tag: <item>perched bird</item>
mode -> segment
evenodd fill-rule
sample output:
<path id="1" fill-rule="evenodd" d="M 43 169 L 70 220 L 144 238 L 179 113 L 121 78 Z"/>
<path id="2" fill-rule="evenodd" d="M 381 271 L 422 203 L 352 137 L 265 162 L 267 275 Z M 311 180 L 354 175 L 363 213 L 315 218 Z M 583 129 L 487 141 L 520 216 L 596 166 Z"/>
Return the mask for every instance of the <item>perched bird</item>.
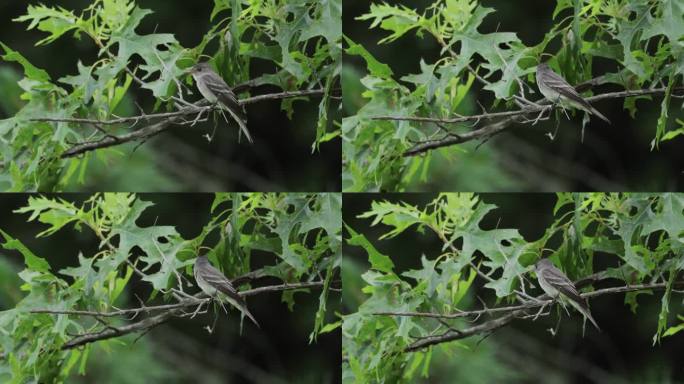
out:
<path id="1" fill-rule="evenodd" d="M 566 301 L 579 311 L 583 315 L 600 331 L 600 327 L 596 323 L 591 314 L 588 306 L 584 298 L 582 298 L 574 285 L 562 271 L 555 267 L 553 263 L 548 259 L 542 258 L 535 265 L 535 270 L 540 285 L 544 292 L 552 298 L 556 300 L 561 300 L 561 304 Z"/>
<path id="2" fill-rule="evenodd" d="M 536 75 L 536 79 L 539 90 L 544 95 L 546 99 L 555 104 L 558 103 L 564 106 L 573 107 L 594 115 L 600 118 L 610 124 L 609 120 L 586 101 L 582 97 L 566 80 L 556 73 L 545 63 L 542 63 L 537 66 Z"/>
<path id="3" fill-rule="evenodd" d="M 193 77 L 202 96 L 208 101 L 213 104 L 218 104 L 224 110 L 226 110 L 237 123 L 251 144 L 253 140 L 246 126 L 247 118 L 246 112 L 231 89 L 226 83 L 211 67 L 207 62 L 197 64 L 191 68 L 190 73 Z"/>
<path id="4" fill-rule="evenodd" d="M 247 308 L 245 300 L 239 294 L 228 279 L 218 270 L 212 266 L 206 256 L 198 256 L 194 265 L 194 276 L 197 283 L 203 292 L 211 297 L 226 301 L 236 308 L 249 318 L 260 328 L 259 324 Z"/>

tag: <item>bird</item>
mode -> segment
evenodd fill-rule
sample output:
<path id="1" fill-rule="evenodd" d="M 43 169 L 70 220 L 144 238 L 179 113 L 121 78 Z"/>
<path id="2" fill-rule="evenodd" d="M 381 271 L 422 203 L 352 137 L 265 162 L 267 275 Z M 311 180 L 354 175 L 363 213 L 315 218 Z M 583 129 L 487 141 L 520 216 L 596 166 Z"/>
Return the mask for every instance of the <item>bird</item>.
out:
<path id="1" fill-rule="evenodd" d="M 244 299 L 234 287 L 225 275 L 211 265 L 206 255 L 201 255 L 196 258 L 194 265 L 194 276 L 197 283 L 201 290 L 212 298 L 217 298 L 222 301 L 226 301 L 236 308 L 250 319 L 260 329 L 260 325 L 248 309 Z"/>
<path id="2" fill-rule="evenodd" d="M 610 124 L 612 123 L 608 119 L 592 106 L 562 77 L 554 72 L 547 63 L 541 63 L 537 66 L 536 75 L 537 86 L 546 99 L 555 104 L 559 103 L 564 106 L 573 107 L 594 115 Z"/>
<path id="3" fill-rule="evenodd" d="M 555 267 L 551 260 L 542 257 L 535 265 L 535 270 L 540 286 L 545 293 L 555 300 L 560 300 L 561 304 L 565 301 L 570 304 L 589 320 L 600 332 L 600 328 L 592 316 L 586 301 L 580 294 L 575 286 L 562 271 Z"/>
<path id="4" fill-rule="evenodd" d="M 218 75 L 206 61 L 195 65 L 191 68 L 189 72 L 193 77 L 200 92 L 205 99 L 213 104 L 218 104 L 222 110 L 226 110 L 237 123 L 242 131 L 245 135 L 250 143 L 254 143 L 246 125 L 247 119 L 246 111 L 240 103 L 232 90 L 226 83 L 221 76 Z"/>

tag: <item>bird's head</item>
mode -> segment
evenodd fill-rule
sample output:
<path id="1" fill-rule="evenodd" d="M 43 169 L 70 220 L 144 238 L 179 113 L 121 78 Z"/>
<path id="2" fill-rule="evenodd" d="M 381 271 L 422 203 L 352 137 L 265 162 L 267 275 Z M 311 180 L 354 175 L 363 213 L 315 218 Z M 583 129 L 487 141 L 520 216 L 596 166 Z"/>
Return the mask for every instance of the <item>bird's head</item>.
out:
<path id="1" fill-rule="evenodd" d="M 538 260 L 535 265 L 535 269 L 538 270 L 543 267 L 548 267 L 553 266 L 553 264 L 550 259 L 546 258 L 542 258 Z"/>
<path id="2" fill-rule="evenodd" d="M 202 62 L 195 65 L 189 70 L 189 73 L 194 75 L 197 74 L 208 72 L 212 70 L 210 65 L 206 62 Z"/>
<path id="3" fill-rule="evenodd" d="M 207 263 L 208 261 L 208 259 L 206 255 L 201 255 L 197 257 L 195 261 L 195 264 L 202 263 Z"/>
<path id="4" fill-rule="evenodd" d="M 542 62 L 544 63 L 539 63 L 537 67 L 537 70 L 543 69 L 546 70 L 550 69 L 550 68 L 547 62 Z"/>

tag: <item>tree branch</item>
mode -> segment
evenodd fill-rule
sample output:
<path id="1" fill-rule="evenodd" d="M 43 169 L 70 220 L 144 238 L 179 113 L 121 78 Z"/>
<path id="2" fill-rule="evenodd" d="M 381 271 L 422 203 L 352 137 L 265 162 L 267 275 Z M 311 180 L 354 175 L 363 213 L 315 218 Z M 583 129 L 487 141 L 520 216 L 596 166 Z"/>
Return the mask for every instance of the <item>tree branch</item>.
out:
<path id="1" fill-rule="evenodd" d="M 147 332 L 152 328 L 165 322 L 173 317 L 187 316 L 185 308 L 202 305 L 211 301 L 203 292 L 197 294 L 192 298 L 181 300 L 178 303 L 154 306 L 145 306 L 138 308 L 125 309 L 107 312 L 75 310 L 32 309 L 28 312 L 33 313 L 62 314 L 80 316 L 90 316 L 95 318 L 133 315 L 134 317 L 143 312 L 147 313 L 161 311 L 161 313 L 130 324 L 115 327 L 109 326 L 99 331 L 82 334 L 74 337 L 62 345 L 61 349 L 65 350 L 74 348 L 97 341 L 117 337 L 136 332 Z M 324 284 L 323 280 L 314 282 L 290 283 L 260 287 L 239 292 L 241 296 L 246 297 L 266 293 L 309 288 L 321 288 Z"/>
<path id="2" fill-rule="evenodd" d="M 530 105 L 517 110 L 482 114 L 469 116 L 458 116 L 454 118 L 437 118 L 409 116 L 405 117 L 397 116 L 381 116 L 371 117 L 374 120 L 409 121 L 428 123 L 450 124 L 471 121 L 491 120 L 502 119 L 469 132 L 452 134 L 440 139 L 423 141 L 406 150 L 403 154 L 404 158 L 418 155 L 439 148 L 490 137 L 510 127 L 511 124 L 534 121 L 526 116 L 533 114 L 541 114 L 553 107 L 547 101 L 541 100 L 535 103 L 539 105 Z M 649 89 L 631 90 L 601 94 L 585 98 L 589 102 L 609 99 L 658 94 L 664 94 L 666 87 Z M 673 88 L 673 91 L 683 91 L 684 87 Z M 590 81 L 580 84 L 581 87 L 592 82 Z"/>
<path id="3" fill-rule="evenodd" d="M 425 337 L 411 344 L 404 349 L 404 352 L 413 352 L 433 345 L 465 338 L 478 334 L 495 330 L 509 323 L 514 319 L 527 314 L 529 309 L 544 306 L 552 303 L 554 301 L 548 299 L 547 295 L 544 294 L 537 297 L 537 301 L 534 301 L 520 305 L 486 309 L 450 314 L 442 314 L 415 312 L 379 312 L 373 314 L 380 315 L 403 316 L 409 316 L 439 318 L 454 318 L 470 316 L 479 316 L 483 314 L 490 314 L 504 312 L 503 316 L 485 322 L 462 330 L 451 330 L 443 334 Z M 607 288 L 581 294 L 581 296 L 587 299 L 604 295 L 650 289 L 664 289 L 668 283 L 640 284 Z M 684 286 L 684 281 L 673 282 L 673 286 Z"/>
<path id="4" fill-rule="evenodd" d="M 203 100 L 191 106 L 182 108 L 177 111 L 153 114 L 147 114 L 106 120 L 82 118 L 50 118 L 46 117 L 30 119 L 29 121 L 44 122 L 61 122 L 79 124 L 91 124 L 97 126 L 117 125 L 130 123 L 134 126 L 142 121 L 161 120 L 132 132 L 120 135 L 114 135 L 108 134 L 97 140 L 81 142 L 75 144 L 60 155 L 61 158 L 70 158 L 94 150 L 122 144 L 133 141 L 144 140 L 156 135 L 170 128 L 175 124 L 188 123 L 183 117 L 196 114 L 200 115 L 216 108 L 209 105 Z M 325 89 L 314 89 L 310 90 L 292 91 L 260 95 L 240 100 L 240 104 L 245 105 L 271 100 L 321 95 L 325 94 Z"/>
<path id="5" fill-rule="evenodd" d="M 540 100 L 533 105 L 529 105 L 521 109 L 510 111 L 486 113 L 478 115 L 463 116 L 459 116 L 452 118 L 442 118 L 411 116 L 376 116 L 370 118 L 373 120 L 408 121 L 449 124 L 472 121 L 488 120 L 519 115 L 527 115 L 533 113 L 539 113 L 547 110 L 553 107 L 548 101 Z M 667 88 L 663 87 L 660 88 L 622 91 L 602 94 L 584 98 L 588 102 L 596 101 L 605 99 L 620 98 L 664 93 Z M 678 89 L 684 90 L 683 88 Z"/>

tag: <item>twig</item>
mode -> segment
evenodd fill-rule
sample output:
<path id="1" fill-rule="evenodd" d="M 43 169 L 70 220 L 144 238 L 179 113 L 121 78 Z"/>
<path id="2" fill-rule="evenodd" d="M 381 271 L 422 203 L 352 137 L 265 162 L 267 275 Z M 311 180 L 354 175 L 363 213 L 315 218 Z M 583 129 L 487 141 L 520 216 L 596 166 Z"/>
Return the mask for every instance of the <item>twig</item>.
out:
<path id="1" fill-rule="evenodd" d="M 519 306 L 501 307 L 502 311 L 510 311 L 502 316 L 475 326 L 454 332 L 446 332 L 445 334 L 437 336 L 427 336 L 411 344 L 404 349 L 404 352 L 413 352 L 433 345 L 465 338 L 474 335 L 495 330 L 507 324 L 518 317 L 524 316 L 527 309 L 537 306 L 543 306 L 548 305 L 549 300 L 544 300 Z M 651 284 L 642 284 L 609 288 L 583 293 L 581 296 L 585 298 L 590 298 L 607 294 L 635 291 L 649 289 L 664 289 L 668 283 L 655 283 Z M 684 286 L 684 281 L 674 282 L 674 285 L 680 286 Z M 549 297 L 541 294 L 538 298 Z M 496 309 L 492 307 L 489 311 Z M 473 313 L 482 311 L 472 311 Z"/>
<path id="2" fill-rule="evenodd" d="M 135 312 L 159 310 L 163 312 L 134 323 L 114 328 L 109 326 L 100 331 L 82 334 L 74 337 L 62 345 L 61 349 L 66 350 L 74 348 L 90 343 L 137 332 L 147 332 L 152 328 L 167 321 L 171 318 L 184 316 L 185 308 L 205 303 L 212 300 L 202 293 L 198 293 L 193 299 L 182 300 L 178 303 L 158 306 L 152 306 L 108 312 L 40 309 L 29 310 L 30 313 L 38 313 L 61 314 L 98 317 L 109 317 L 125 315 Z M 324 285 L 323 281 L 285 284 L 261 287 L 240 292 L 240 296 L 251 296 L 263 293 L 276 292 L 287 290 L 309 288 L 318 288 Z"/>
<path id="3" fill-rule="evenodd" d="M 476 120 L 488 120 L 506 117 L 536 113 L 552 108 L 552 105 L 539 101 L 534 104 L 517 110 L 500 112 L 485 113 L 477 115 L 466 116 L 462 116 L 451 118 L 442 118 L 411 116 L 376 116 L 370 118 L 373 120 L 408 121 L 450 124 Z M 612 92 L 584 98 L 586 101 L 591 102 L 605 99 L 618 98 L 654 94 L 660 94 L 665 92 L 667 88 L 663 87 L 661 88 L 647 89 Z M 684 87 L 680 89 L 684 90 Z"/>
<path id="4" fill-rule="evenodd" d="M 429 346 L 468 337 L 474 335 L 495 330 L 507 324 L 515 318 L 516 311 L 499 318 L 459 331 L 450 331 L 438 336 L 428 336 L 411 344 L 404 349 L 404 352 L 414 352 Z"/>
<path id="5" fill-rule="evenodd" d="M 151 121 L 159 118 L 161 120 L 132 132 L 116 136 L 109 134 L 97 140 L 80 142 L 75 144 L 60 155 L 61 158 L 68 158 L 77 156 L 94 150 L 123 144 L 128 142 L 145 140 L 169 129 L 174 125 L 179 125 L 185 122 L 184 116 L 205 112 L 214 108 L 200 102 L 190 107 L 182 108 L 178 111 L 154 114 L 149 114 L 105 120 L 81 118 L 40 118 L 30 119 L 30 121 L 51 122 L 62 122 L 79 124 L 110 125 L 129 123 L 137 124 L 142 121 Z M 265 101 L 308 96 L 322 95 L 326 92 L 323 88 L 313 90 L 291 91 L 256 96 L 239 100 L 242 105 Z"/>
<path id="6" fill-rule="evenodd" d="M 201 293 L 173 304 L 169 304 L 154 306 L 144 306 L 137 308 L 124 309 L 113 311 L 104 312 L 98 311 L 76 310 L 37 309 L 30 310 L 29 313 L 41 313 L 99 317 L 112 317 L 125 316 L 142 312 L 146 312 L 165 311 L 188 307 L 206 303 L 212 299 Z M 239 295 L 244 297 L 257 295 L 262 293 L 319 287 L 323 286 L 323 281 L 317 281 L 313 282 L 291 283 L 260 287 L 248 290 L 240 291 Z"/>
<path id="7" fill-rule="evenodd" d="M 531 122 L 535 120 L 529 120 L 523 117 L 529 113 L 538 112 L 550 108 L 550 105 L 541 105 L 537 106 L 532 106 L 513 111 L 501 112 L 497 113 L 499 120 L 472 131 L 458 134 L 458 136 L 451 136 L 436 140 L 426 140 L 421 142 L 406 150 L 403 154 L 404 158 L 414 156 L 439 148 L 490 137 L 502 132 L 507 129 L 513 124 Z M 652 94 L 660 94 L 664 93 L 666 88 L 656 88 L 631 91 L 614 92 L 593 96 L 585 99 L 589 101 L 595 101 L 612 98 L 619 98 Z M 487 120 L 488 118 L 482 115 L 475 116 L 467 116 L 450 119 L 425 118 L 421 117 L 405 117 L 387 116 L 394 120 L 409 120 L 431 122 L 449 123 L 449 120 L 465 120 L 482 119 Z M 673 89 L 679 91 L 684 90 L 684 86 Z"/>
<path id="8" fill-rule="evenodd" d="M 218 109 L 218 107 L 210 106 L 202 102 L 198 102 L 177 111 L 152 114 L 143 114 L 135 116 L 117 118 L 108 120 L 81 118 L 55 118 L 45 117 L 28 119 L 29 121 L 44 122 L 61 122 L 81 124 L 115 125 L 133 122 L 137 123 L 144 120 L 149 121 L 155 119 L 167 119 L 173 117 L 190 115 L 197 113 L 202 113 L 214 109 Z M 239 100 L 241 105 L 251 104 L 264 101 L 307 96 L 320 95 L 324 93 L 324 89 L 316 89 L 312 90 L 308 90 L 284 92 L 260 95 Z"/>

